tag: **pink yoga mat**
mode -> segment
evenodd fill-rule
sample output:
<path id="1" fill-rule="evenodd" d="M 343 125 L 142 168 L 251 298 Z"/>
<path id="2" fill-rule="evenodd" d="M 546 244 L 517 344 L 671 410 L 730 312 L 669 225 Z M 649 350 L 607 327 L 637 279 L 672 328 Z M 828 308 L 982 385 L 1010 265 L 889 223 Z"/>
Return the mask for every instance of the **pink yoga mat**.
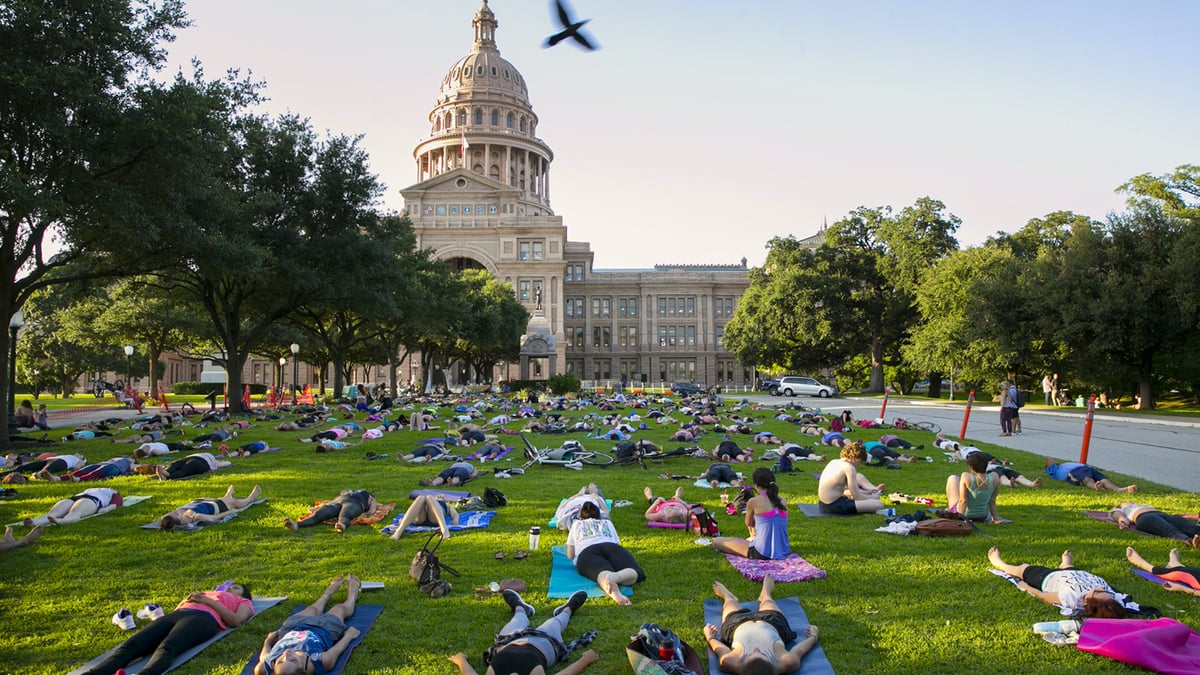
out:
<path id="1" fill-rule="evenodd" d="M 1151 620 L 1114 619 L 1088 619 L 1083 622 L 1077 649 L 1161 673 L 1185 675 L 1192 675 L 1200 671 L 1200 635 L 1186 625 L 1170 617 Z"/>

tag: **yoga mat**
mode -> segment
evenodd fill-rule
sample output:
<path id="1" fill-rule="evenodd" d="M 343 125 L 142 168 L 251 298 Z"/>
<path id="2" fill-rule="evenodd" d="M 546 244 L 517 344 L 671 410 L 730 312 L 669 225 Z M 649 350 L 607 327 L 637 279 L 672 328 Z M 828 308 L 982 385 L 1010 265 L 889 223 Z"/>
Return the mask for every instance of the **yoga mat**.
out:
<path id="1" fill-rule="evenodd" d="M 1164 584 L 1167 580 L 1152 573 L 1138 568 L 1131 568 L 1131 572 L 1147 580 L 1160 585 Z"/>
<path id="2" fill-rule="evenodd" d="M 802 657 L 800 668 L 788 675 L 834 675 L 835 671 L 829 661 L 818 639 L 812 650 Z M 790 626 L 798 636 L 798 640 L 802 640 L 804 631 L 810 623 L 797 597 L 775 599 L 779 609 L 786 617 Z M 703 601 L 705 623 L 721 626 L 722 602 L 715 598 L 709 598 Z M 708 648 L 708 663 L 710 675 L 722 675 L 715 653 Z M 758 602 L 741 602 L 743 606 L 752 611 L 758 610 Z M 794 647 L 796 641 L 785 645 L 789 648 Z"/>
<path id="3" fill-rule="evenodd" d="M 670 529 L 684 529 L 689 527 L 691 523 L 670 523 L 658 521 L 647 521 L 647 527 Z"/>
<path id="4" fill-rule="evenodd" d="M 548 522 L 548 527 L 552 528 L 556 528 L 557 524 L 557 516 L 553 516 Z M 606 507 L 610 513 L 613 506 L 613 502 L 610 498 L 605 500 Z M 560 507 L 568 501 L 568 498 L 563 498 L 556 508 L 556 513 L 558 507 Z"/>
<path id="5" fill-rule="evenodd" d="M 711 483 L 702 477 L 694 483 L 694 487 L 713 489 Z M 718 489 L 728 489 L 736 487 L 726 482 L 719 482 L 717 488 Z M 743 478 L 742 474 L 738 472 L 739 479 Z"/>
<path id="6" fill-rule="evenodd" d="M 1200 672 L 1200 634 L 1190 627 L 1174 619 L 1163 618 L 1147 621 L 1124 619 L 1102 619 L 1096 618 L 1085 621 L 1081 629 L 1077 649 L 1102 656 L 1159 673 L 1175 675 L 1189 675 Z"/>
<path id="7" fill-rule="evenodd" d="M 548 598 L 568 598 L 575 592 L 579 590 L 586 590 L 589 598 L 608 597 L 601 588 L 593 581 L 578 574 L 573 564 L 566 554 L 566 546 L 552 546 L 552 565 L 549 583 Z M 625 586 L 621 586 L 621 594 L 627 596 L 633 596 L 632 588 Z"/>
<path id="8" fill-rule="evenodd" d="M 826 518 L 831 517 L 835 518 L 844 517 L 851 517 L 866 514 L 853 513 L 855 514 L 833 514 L 820 511 L 818 504 L 798 503 L 794 505 L 801 510 L 805 515 L 811 518 Z"/>
<path id="9" fill-rule="evenodd" d="M 447 526 L 450 531 L 459 531 L 469 529 L 478 529 L 488 527 L 492 518 L 497 514 L 493 511 L 473 511 L 459 514 L 459 523 Z M 417 533 L 430 532 L 440 529 L 435 525 L 411 525 L 405 529 L 405 533 Z M 392 523 L 382 528 L 381 532 L 389 536 L 394 533 L 404 514 L 400 514 L 393 519 Z"/>
<path id="10" fill-rule="evenodd" d="M 407 496 L 412 499 L 419 495 L 435 496 L 442 495 L 446 501 L 451 502 L 470 497 L 472 492 L 466 491 L 444 490 L 434 488 L 413 489 Z"/>
<path id="11" fill-rule="evenodd" d="M 345 623 L 347 627 L 353 626 L 362 633 L 351 641 L 332 668 L 327 672 L 332 675 L 342 672 L 352 652 L 363 640 L 383 610 L 383 605 L 364 605 L 358 604 L 354 613 Z M 253 675 L 255 667 L 259 660 L 259 651 L 256 651 L 241 671 L 241 675 Z M 302 610 L 306 606 L 298 606 L 293 610 L 292 614 Z"/>
<path id="12" fill-rule="evenodd" d="M 147 500 L 152 497 L 148 495 L 133 495 L 135 496 L 124 497 L 122 508 L 131 506 Z M 16 527 L 23 526 L 23 521 L 19 521 L 7 524 L 8 527 Z M 93 514 L 83 517 L 79 520 L 84 520 L 106 514 Z M 115 508 L 114 510 L 106 513 L 111 513 L 117 510 Z"/>
<path id="13" fill-rule="evenodd" d="M 515 448 L 512 446 L 505 446 L 504 449 L 491 460 L 484 460 L 480 458 L 476 452 L 474 452 L 467 456 L 467 461 L 471 461 L 475 460 L 482 461 L 498 461 L 510 453 Z"/>
<path id="14" fill-rule="evenodd" d="M 178 527 L 173 530 L 175 532 L 194 532 L 209 526 L 227 522 L 238 515 L 238 513 L 229 513 L 226 517 L 214 523 L 210 523 L 203 525 L 193 523 L 186 527 Z M 140 526 L 141 529 L 156 530 L 161 530 L 159 519 Z M 251 504 L 251 506 L 261 504 L 269 501 L 269 498 L 260 498 Z"/>
<path id="15" fill-rule="evenodd" d="M 793 552 L 783 559 L 771 560 L 751 559 L 728 553 L 724 554 L 729 563 L 743 576 L 752 581 L 762 581 L 768 573 L 775 581 L 784 583 L 826 578 L 826 572 L 806 561 L 796 553 Z"/>
<path id="16" fill-rule="evenodd" d="M 223 638 L 237 628 L 233 628 L 220 632 L 208 640 L 180 654 L 167 669 L 164 673 L 177 668 L 213 643 Z M 252 601 L 254 608 L 254 614 L 248 621 L 262 612 L 275 606 L 287 598 L 287 596 L 269 597 L 253 596 Z M 108 657 L 115 649 L 115 647 L 79 667 L 71 671 L 67 675 L 79 675 L 87 671 Z M 138 675 L 148 662 L 149 657 L 144 657 L 123 668 L 128 675 Z"/>

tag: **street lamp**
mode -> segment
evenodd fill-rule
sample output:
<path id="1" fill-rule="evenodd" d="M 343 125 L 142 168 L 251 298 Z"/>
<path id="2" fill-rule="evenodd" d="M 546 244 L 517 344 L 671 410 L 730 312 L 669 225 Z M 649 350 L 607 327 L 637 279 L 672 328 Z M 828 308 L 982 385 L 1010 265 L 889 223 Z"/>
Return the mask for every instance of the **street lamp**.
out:
<path id="1" fill-rule="evenodd" d="M 293 355 L 293 376 L 292 380 L 293 398 L 292 405 L 295 406 L 298 404 L 297 390 L 298 372 L 298 353 L 301 347 L 296 343 L 292 343 L 290 346 L 290 350 Z"/>
<path id="2" fill-rule="evenodd" d="M 127 371 L 126 386 L 132 389 L 131 374 L 131 359 L 134 352 L 134 348 L 131 344 L 124 347 L 124 352 L 127 357 Z"/>
<path id="3" fill-rule="evenodd" d="M 18 309 L 11 316 L 9 325 L 10 331 L 9 373 L 8 392 L 8 411 L 11 419 L 15 412 L 15 369 L 17 338 L 20 328 L 24 326 L 25 320 L 22 310 Z"/>

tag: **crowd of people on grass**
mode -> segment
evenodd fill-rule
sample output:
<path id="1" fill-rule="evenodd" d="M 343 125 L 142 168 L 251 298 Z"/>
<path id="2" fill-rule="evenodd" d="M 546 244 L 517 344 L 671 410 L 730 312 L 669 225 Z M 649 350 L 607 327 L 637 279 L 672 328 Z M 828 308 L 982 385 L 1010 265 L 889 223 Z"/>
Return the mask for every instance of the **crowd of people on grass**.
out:
<path id="1" fill-rule="evenodd" d="M 360 386 L 354 403 L 335 409 L 313 406 L 234 419 L 211 410 L 194 423 L 178 413 L 155 414 L 132 423 L 117 418 L 78 425 L 61 439 L 138 445 L 132 454 L 88 464 L 83 453 L 6 456 L 0 480 L 95 481 L 142 472 L 160 480 L 182 480 L 232 467 L 235 461 L 275 449 L 262 440 L 233 441 L 261 424 L 306 434 L 296 439 L 321 453 L 347 449 L 398 431 L 441 431 L 441 438 L 416 438 L 415 448 L 395 456 L 406 463 L 446 462 L 435 474 L 418 482 L 423 488 L 459 487 L 482 475 L 474 462 L 495 461 L 505 450 L 499 439 L 513 426 L 548 434 L 586 432 L 587 438 L 614 441 L 612 453 L 622 461 L 663 451 L 648 439 L 634 439 L 647 423 L 678 425 L 669 440 L 690 445 L 682 450 L 710 460 L 698 484 L 739 490 L 741 499 L 729 511 L 741 516 L 745 530 L 711 538 L 714 550 L 750 560 L 775 561 L 792 555 L 789 502 L 781 496 L 777 472 L 763 465 L 743 473 L 734 468 L 764 458 L 823 462 L 814 497 L 821 514 L 847 515 L 885 512 L 886 484 L 869 481 L 860 469 L 873 465 L 891 468 L 918 461 L 923 445 L 890 432 L 868 441 L 857 440 L 850 415 L 776 413 L 772 419 L 791 423 L 799 436 L 820 439 L 799 444 L 762 429 L 756 411 L 739 404 L 732 413 L 713 397 L 635 405 L 629 400 L 597 406 L 565 398 L 496 407 L 459 404 L 448 418 L 435 406 L 409 412 L 413 406 L 389 399 L 381 406 Z M 720 625 L 704 625 L 704 637 L 724 673 L 792 672 L 815 645 L 820 631 L 810 625 L 797 635 L 773 600 L 774 579 L 766 575 L 752 612 L 718 580 L 711 588 L 722 604 Z M 362 583 L 351 575 L 333 580 L 316 602 L 290 617 L 264 640 L 254 673 L 320 673 L 330 669 L 359 633 L 345 623 L 354 613 Z M 218 590 L 191 593 L 176 609 L 129 637 L 88 673 L 112 673 L 141 657 L 151 658 L 143 672 L 159 672 L 183 651 L 247 620 L 253 612 L 248 588 L 235 583 Z M 579 575 L 595 583 L 607 598 L 621 607 L 633 604 L 623 589 L 647 581 L 646 572 L 618 534 L 607 499 L 596 482 L 589 482 L 555 508 L 553 520 L 566 534 L 565 553 Z M 570 660 L 562 634 L 588 598 L 584 591 L 573 594 L 534 629 L 534 608 L 511 588 L 500 595 L 512 612 L 489 652 L 488 673 L 538 673 Z M 1043 478 L 1030 479 L 986 451 L 938 434 L 931 443 L 967 469 L 946 477 L 944 515 L 980 524 L 1002 524 L 997 505 L 1001 488 L 1040 488 Z M 1074 567 L 1072 551 L 1065 551 L 1057 567 L 1007 563 L 994 546 L 986 554 L 991 566 L 1015 578 L 1021 589 L 1046 602 L 1092 617 L 1125 617 L 1127 598 L 1097 575 Z M 32 544 L 51 526 L 72 523 L 120 508 L 125 502 L 116 488 L 90 487 L 53 504 L 46 512 L 20 521 L 30 531 L 19 539 L 6 527 L 0 552 Z M 158 530 L 194 528 L 226 520 L 264 498 L 258 485 L 240 499 L 231 484 L 221 498 L 196 498 L 160 516 Z M 1194 520 L 1165 513 L 1149 505 L 1122 501 L 1108 515 L 1116 525 L 1200 547 L 1200 528 Z M 346 489 L 302 517 L 284 517 L 283 526 L 293 531 L 331 522 L 338 533 L 377 509 L 380 501 L 367 489 Z M 447 540 L 461 515 L 442 493 L 414 495 L 391 536 L 398 540 L 411 525 L 434 528 Z M 645 487 L 646 523 L 697 527 L 696 505 L 686 500 L 681 486 L 668 498 Z M 1166 589 L 1200 595 L 1200 569 L 1186 566 L 1173 548 L 1164 567 L 1149 564 L 1130 546 L 1125 555 L 1133 566 L 1167 579 Z M 1052 478 L 1099 491 L 1136 492 L 1136 485 L 1119 486 L 1093 466 L 1045 458 L 1045 473 Z M 1001 436 L 1021 433 L 1018 395 L 1007 381 L 1001 387 Z M 45 410 L 22 406 L 18 425 L 45 429 Z M 560 672 L 578 673 L 600 658 L 588 649 Z M 449 657 L 463 674 L 476 672 L 462 652 Z M 813 448 L 836 447 L 839 455 L 829 460 Z M 334 594 L 345 585 L 346 601 L 330 606 Z"/>

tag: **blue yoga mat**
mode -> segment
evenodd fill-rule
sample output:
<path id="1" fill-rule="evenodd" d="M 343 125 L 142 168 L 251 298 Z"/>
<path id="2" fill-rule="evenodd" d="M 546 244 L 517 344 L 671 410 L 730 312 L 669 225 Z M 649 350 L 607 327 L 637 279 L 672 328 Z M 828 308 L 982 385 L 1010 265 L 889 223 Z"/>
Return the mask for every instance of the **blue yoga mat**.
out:
<path id="1" fill-rule="evenodd" d="M 548 528 L 556 528 L 558 518 L 555 516 L 548 521 Z M 610 513 L 613 505 L 613 500 L 609 499 L 605 499 L 606 507 Z M 559 503 L 556 510 L 568 501 L 568 498 L 563 498 Z"/>
<path id="2" fill-rule="evenodd" d="M 192 658 L 211 644 L 223 638 L 235 629 L 230 629 L 220 632 L 208 640 L 180 654 L 164 672 L 168 672 L 177 668 Z M 287 596 L 271 597 L 256 597 L 252 599 L 254 614 L 251 618 L 285 600 Z M 116 649 L 114 647 L 83 665 L 71 671 L 67 675 L 79 675 L 91 669 L 109 656 Z M 125 667 L 125 672 L 129 675 L 137 675 L 147 664 L 149 657 L 144 657 Z"/>
<path id="3" fill-rule="evenodd" d="M 347 647 L 340 656 L 333 668 L 327 672 L 333 675 L 342 672 L 352 652 L 362 641 L 370 630 L 375 621 L 383 610 L 383 605 L 357 605 L 354 613 L 346 622 L 347 627 L 353 626 L 361 632 Z M 255 667 L 259 660 L 259 653 L 257 650 L 241 671 L 241 675 L 253 675 Z M 298 606 L 293 610 L 292 614 L 303 610 L 306 606 Z"/>
<path id="4" fill-rule="evenodd" d="M 835 672 L 818 639 L 814 648 L 802 657 L 800 669 L 793 671 L 788 675 L 833 675 Z M 790 597 L 775 600 L 780 610 L 786 617 L 790 626 L 798 636 L 798 640 L 804 639 L 804 630 L 810 623 L 797 597 Z M 704 601 L 704 621 L 720 627 L 721 621 L 722 602 L 715 598 L 709 598 Z M 710 675 L 721 675 L 717 657 L 712 650 L 708 649 L 708 662 Z M 741 602 L 743 606 L 755 612 L 759 606 L 757 602 Z M 795 645 L 796 640 L 786 645 L 789 649 Z"/>
<path id="5" fill-rule="evenodd" d="M 447 525 L 450 531 L 458 531 L 488 527 L 492 518 L 497 514 L 493 511 L 474 511 L 459 514 L 459 523 Z M 406 528 L 406 533 L 419 533 L 430 532 L 440 529 L 435 525 L 411 525 Z M 394 518 L 393 522 L 382 529 L 381 533 L 389 536 L 394 533 L 404 514 L 400 514 Z"/>
<path id="6" fill-rule="evenodd" d="M 552 546 L 552 564 L 547 598 L 568 598 L 578 590 L 586 590 L 589 598 L 607 597 L 603 590 L 593 581 L 578 574 L 574 565 L 567 556 L 565 546 Z M 621 586 L 622 595 L 629 596 L 634 595 L 631 587 Z"/>

